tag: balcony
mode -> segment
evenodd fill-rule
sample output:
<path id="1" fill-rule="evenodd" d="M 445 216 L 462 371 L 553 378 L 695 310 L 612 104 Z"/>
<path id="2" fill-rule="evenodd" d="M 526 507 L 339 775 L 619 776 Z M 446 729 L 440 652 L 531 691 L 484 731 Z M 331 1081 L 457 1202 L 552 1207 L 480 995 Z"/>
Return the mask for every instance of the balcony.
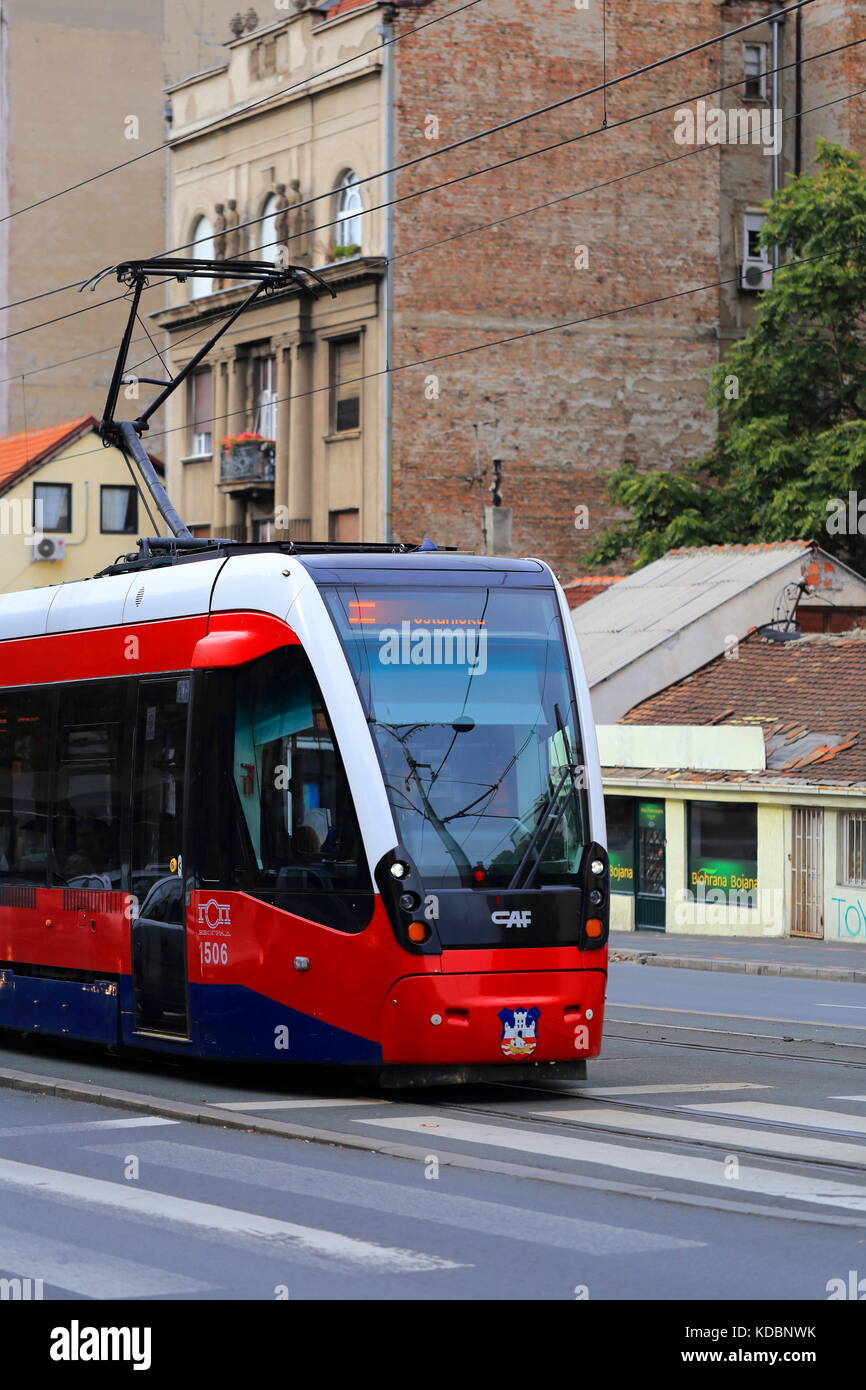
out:
<path id="1" fill-rule="evenodd" d="M 230 495 L 244 495 L 273 490 L 275 467 L 275 443 L 271 440 L 240 436 L 222 442 L 220 458 L 220 489 Z"/>

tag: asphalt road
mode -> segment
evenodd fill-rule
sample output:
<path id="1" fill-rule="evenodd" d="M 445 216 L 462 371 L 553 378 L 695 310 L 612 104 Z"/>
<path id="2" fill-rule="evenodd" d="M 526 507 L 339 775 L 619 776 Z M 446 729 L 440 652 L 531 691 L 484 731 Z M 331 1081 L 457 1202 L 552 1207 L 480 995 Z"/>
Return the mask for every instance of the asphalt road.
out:
<path id="1" fill-rule="evenodd" d="M 493 1085 L 384 1095 L 356 1077 L 121 1058 L 43 1040 L 0 1043 L 0 1067 L 123 1092 L 130 1108 L 0 1087 L 0 1278 L 42 1279 L 46 1299 L 502 1299 L 825 1300 L 829 1281 L 866 1270 L 866 988 L 856 985 L 620 966 L 612 971 L 606 1048 L 585 1084 Z M 173 1103 L 186 1107 L 174 1116 L 154 1112 Z"/>

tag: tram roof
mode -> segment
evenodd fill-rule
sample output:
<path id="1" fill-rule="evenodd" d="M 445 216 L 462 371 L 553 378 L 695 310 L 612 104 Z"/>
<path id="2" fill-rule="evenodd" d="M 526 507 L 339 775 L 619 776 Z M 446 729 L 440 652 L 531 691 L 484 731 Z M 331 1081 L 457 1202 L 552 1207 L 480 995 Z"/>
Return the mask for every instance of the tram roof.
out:
<path id="1" fill-rule="evenodd" d="M 203 550 L 146 565 L 134 563 L 119 566 L 92 578 L 0 595 L 0 641 L 200 615 L 212 612 L 249 609 L 284 616 L 288 607 L 285 576 L 308 576 L 313 583 L 415 583 L 423 577 L 435 583 L 482 583 L 497 576 L 500 585 L 550 585 L 550 571 L 538 560 L 464 554 L 434 549 L 396 553 L 383 547 L 377 550 L 327 547 L 298 551 L 282 545 L 230 545 L 215 552 Z"/>

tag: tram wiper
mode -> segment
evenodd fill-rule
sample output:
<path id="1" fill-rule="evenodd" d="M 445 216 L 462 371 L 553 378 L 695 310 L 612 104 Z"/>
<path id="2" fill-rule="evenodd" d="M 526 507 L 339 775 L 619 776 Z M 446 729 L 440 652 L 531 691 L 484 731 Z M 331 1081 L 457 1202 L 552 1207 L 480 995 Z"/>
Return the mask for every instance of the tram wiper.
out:
<path id="1" fill-rule="evenodd" d="M 522 857 L 508 885 L 507 891 L 530 888 L 552 837 L 562 820 L 570 802 L 570 792 L 575 789 L 581 770 L 572 755 L 568 733 L 557 703 L 554 708 L 558 729 L 562 737 L 567 760 L 560 778 L 544 806 Z M 560 806 L 559 801 L 566 784 L 570 784 L 569 789 Z M 525 868 L 532 860 L 527 873 Z M 543 833 L 544 839 L 539 843 Z"/>

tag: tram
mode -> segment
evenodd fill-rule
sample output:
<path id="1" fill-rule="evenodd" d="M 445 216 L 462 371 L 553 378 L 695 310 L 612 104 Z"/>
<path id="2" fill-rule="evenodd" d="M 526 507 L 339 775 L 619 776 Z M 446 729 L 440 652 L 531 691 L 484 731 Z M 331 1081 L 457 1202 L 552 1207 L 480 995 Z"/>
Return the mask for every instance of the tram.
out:
<path id="1" fill-rule="evenodd" d="M 372 1068 L 391 1085 L 507 1076 L 581 1076 L 601 1045 L 606 978 L 609 884 L 600 775 L 588 691 L 564 594 L 543 562 L 451 553 L 432 546 L 204 542 L 187 537 L 149 541 L 96 578 L 0 597 L 0 1028 L 195 1057 Z"/>

